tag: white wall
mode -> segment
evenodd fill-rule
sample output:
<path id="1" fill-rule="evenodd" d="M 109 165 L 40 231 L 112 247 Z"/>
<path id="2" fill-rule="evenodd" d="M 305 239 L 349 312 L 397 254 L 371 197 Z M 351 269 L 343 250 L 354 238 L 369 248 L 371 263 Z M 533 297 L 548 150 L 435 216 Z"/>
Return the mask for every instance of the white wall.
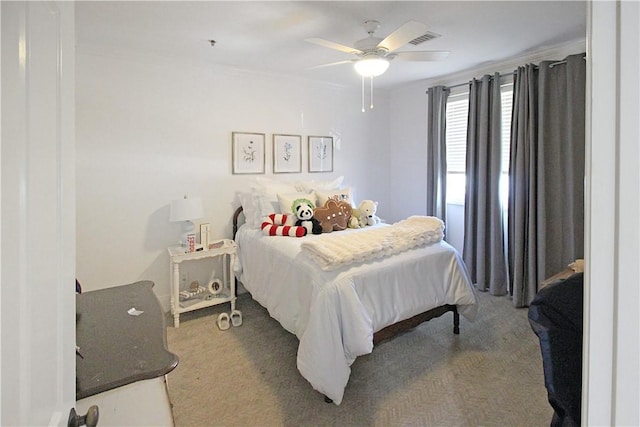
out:
<path id="1" fill-rule="evenodd" d="M 165 248 L 177 241 L 181 225 L 168 222 L 170 201 L 186 194 L 203 197 L 206 215 L 200 222 L 211 222 L 211 238 L 231 237 L 231 215 L 238 204 L 236 192 L 247 188 L 254 176 L 231 174 L 231 131 L 267 133 L 266 176 L 287 179 L 307 178 L 324 179 L 345 175 L 345 184 L 354 186 L 356 199 L 368 198 L 379 201 L 379 215 L 384 218 L 390 215 L 388 155 L 388 96 L 382 91 L 376 91 L 376 109 L 361 113 L 359 80 L 354 76 L 354 86 L 345 88 L 274 75 L 260 74 L 126 52 L 105 54 L 80 47 L 76 59 L 77 223 L 77 275 L 86 291 L 144 280 L 155 281 L 155 291 L 166 310 L 169 302 L 169 260 Z M 271 137 L 272 133 L 290 133 L 303 135 L 303 174 L 274 175 L 271 171 Z M 334 173 L 307 174 L 307 135 L 330 135 L 335 137 Z"/>
<path id="2" fill-rule="evenodd" d="M 426 186 L 427 176 L 425 167 L 427 155 L 426 143 L 427 127 L 427 108 L 426 88 L 423 81 L 396 89 L 390 94 L 390 119 L 389 123 L 390 131 L 390 155 L 389 159 L 391 174 L 390 178 L 391 192 L 391 217 L 396 221 L 411 215 L 424 215 L 426 211 Z"/>

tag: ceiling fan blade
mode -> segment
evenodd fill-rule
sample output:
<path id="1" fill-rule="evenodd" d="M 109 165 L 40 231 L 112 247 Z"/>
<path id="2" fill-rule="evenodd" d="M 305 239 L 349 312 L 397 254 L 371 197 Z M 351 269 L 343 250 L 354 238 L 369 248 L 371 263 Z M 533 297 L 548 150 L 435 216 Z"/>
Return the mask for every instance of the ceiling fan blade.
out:
<path id="1" fill-rule="evenodd" d="M 334 42 L 319 38 L 309 38 L 304 41 L 325 47 L 340 51 L 347 53 L 363 53 L 358 49 L 340 44 Z"/>
<path id="2" fill-rule="evenodd" d="M 407 51 L 405 52 L 396 52 L 389 56 L 395 59 L 407 61 L 438 61 L 447 58 L 451 51 Z"/>
<path id="3" fill-rule="evenodd" d="M 332 66 L 348 63 L 352 63 L 356 61 L 355 59 L 353 60 L 344 60 L 330 63 L 324 64 L 319 65 L 307 68 L 305 69 L 307 70 L 318 69 L 327 67 Z"/>
<path id="4" fill-rule="evenodd" d="M 389 53 L 403 46 L 410 41 L 422 35 L 428 31 L 425 24 L 415 21 L 409 21 L 388 36 L 378 44 L 378 47 L 385 48 Z"/>

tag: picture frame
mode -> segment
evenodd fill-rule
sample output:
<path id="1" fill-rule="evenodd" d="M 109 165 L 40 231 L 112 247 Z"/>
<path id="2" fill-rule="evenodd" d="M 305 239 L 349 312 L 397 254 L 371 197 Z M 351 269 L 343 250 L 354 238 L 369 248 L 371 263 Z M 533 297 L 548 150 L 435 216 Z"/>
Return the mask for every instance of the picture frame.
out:
<path id="1" fill-rule="evenodd" d="M 232 174 L 265 174 L 265 133 L 243 132 L 232 132 Z"/>
<path id="2" fill-rule="evenodd" d="M 206 250 L 207 250 L 209 246 L 210 234 L 210 223 L 203 223 L 205 224 L 200 224 L 200 242 L 205 251 Z"/>
<path id="3" fill-rule="evenodd" d="M 302 172 L 302 154 L 301 150 L 302 146 L 301 142 L 302 138 L 300 135 L 278 134 L 274 134 L 272 138 L 273 140 L 273 173 L 298 173 Z"/>
<path id="4" fill-rule="evenodd" d="M 308 136 L 308 153 L 309 159 L 308 168 L 309 172 L 333 172 L 333 137 L 327 136 Z"/>

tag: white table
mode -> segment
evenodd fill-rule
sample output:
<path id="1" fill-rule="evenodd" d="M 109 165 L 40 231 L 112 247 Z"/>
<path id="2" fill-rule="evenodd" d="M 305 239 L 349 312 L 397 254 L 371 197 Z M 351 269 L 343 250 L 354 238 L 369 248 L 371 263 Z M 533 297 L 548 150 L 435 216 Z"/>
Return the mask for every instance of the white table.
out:
<path id="1" fill-rule="evenodd" d="M 229 302 L 231 306 L 231 311 L 235 311 L 236 291 L 232 271 L 232 267 L 235 261 L 237 244 L 232 240 L 228 239 L 224 239 L 221 246 L 210 249 L 187 253 L 185 247 L 173 246 L 168 248 L 170 258 L 171 280 L 171 312 L 174 318 L 174 327 L 179 328 L 179 316 L 182 313 Z M 222 257 L 222 269 L 221 288 L 219 293 L 204 292 L 204 295 L 199 295 L 192 300 L 180 301 L 180 265 L 184 262 L 196 261 L 215 258 Z M 208 283 L 203 286 L 209 286 Z"/>

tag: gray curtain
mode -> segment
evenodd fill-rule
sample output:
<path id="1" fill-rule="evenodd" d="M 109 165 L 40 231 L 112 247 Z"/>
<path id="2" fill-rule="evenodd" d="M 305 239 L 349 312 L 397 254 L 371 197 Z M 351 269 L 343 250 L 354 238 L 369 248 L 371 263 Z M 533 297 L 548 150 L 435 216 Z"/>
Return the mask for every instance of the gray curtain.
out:
<path id="1" fill-rule="evenodd" d="M 537 67 L 531 64 L 519 68 L 515 71 L 510 161 L 508 249 L 510 288 L 514 304 L 518 307 L 528 306 L 537 293 L 538 284 L 546 278 L 562 270 L 575 259 L 583 257 L 584 201 L 585 100 L 586 68 L 583 54 L 568 56 L 565 61 L 544 61 Z"/>
<path id="2" fill-rule="evenodd" d="M 481 291 L 489 291 L 492 295 L 503 295 L 507 293 L 506 262 L 504 248 L 504 235 L 499 194 L 499 184 L 501 173 L 501 108 L 500 77 L 497 73 L 492 76 L 486 75 L 480 80 L 472 79 L 469 96 L 469 113 L 467 135 L 466 168 L 465 221 L 463 258 L 468 268 L 472 280 Z"/>
<path id="3" fill-rule="evenodd" d="M 437 217 L 446 222 L 446 177 L 447 173 L 446 162 L 446 105 L 449 93 L 449 89 L 443 86 L 437 86 L 428 89 L 427 93 L 428 97 L 427 152 L 427 199 L 426 214 Z"/>

